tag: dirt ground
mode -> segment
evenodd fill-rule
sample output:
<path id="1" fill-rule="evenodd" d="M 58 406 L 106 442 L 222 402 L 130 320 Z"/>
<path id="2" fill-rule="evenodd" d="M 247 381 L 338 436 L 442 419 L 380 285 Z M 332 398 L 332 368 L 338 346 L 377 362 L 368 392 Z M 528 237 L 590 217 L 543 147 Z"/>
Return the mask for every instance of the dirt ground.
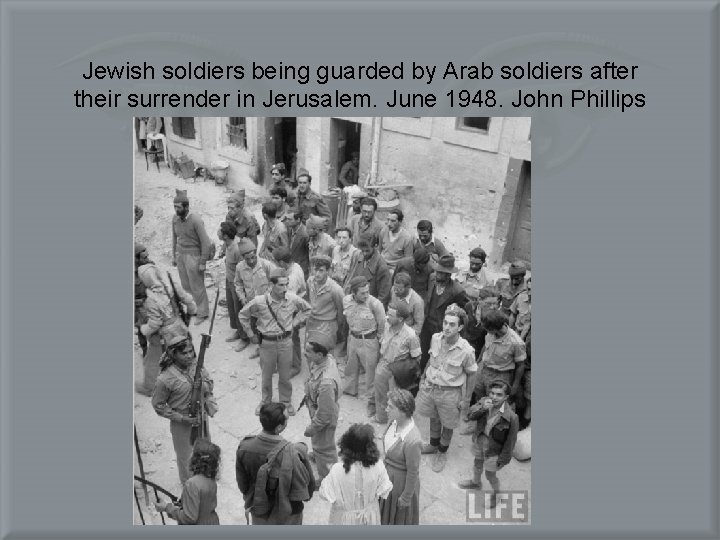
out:
<path id="1" fill-rule="evenodd" d="M 241 438 L 260 432 L 260 424 L 253 411 L 260 400 L 260 369 L 256 360 L 249 359 L 253 346 L 239 353 L 233 351 L 234 343 L 226 343 L 225 339 L 231 334 L 226 308 L 218 306 L 211 345 L 206 354 L 206 366 L 215 382 L 215 393 L 220 410 L 210 422 L 212 439 L 222 449 L 222 461 L 218 484 L 218 513 L 221 524 L 245 524 L 242 495 L 235 481 L 235 452 Z M 135 228 L 135 239 L 147 247 L 151 259 L 164 270 L 177 273 L 171 264 L 171 220 L 174 213 L 172 201 L 176 189 L 186 189 L 190 200 L 190 211 L 202 217 L 209 235 L 219 247 L 216 232 L 226 213 L 226 189 L 210 181 L 186 180 L 172 174 L 165 164 L 160 162 L 160 173 L 152 162 L 147 171 L 143 154 L 135 153 L 135 201 L 145 212 Z M 421 483 L 421 524 L 466 524 L 466 492 L 456 487 L 456 482 L 469 476 L 472 469 L 471 438 L 456 433 L 449 449 L 447 466 L 440 475 L 430 469 L 430 456 L 423 456 L 420 475 Z M 151 480 L 179 496 L 181 492 L 168 420 L 155 414 L 148 397 L 134 393 L 134 419 L 146 475 Z M 502 489 L 530 491 L 531 461 L 519 462 L 514 459 L 499 473 Z M 344 395 L 340 400 L 341 412 L 337 430 L 338 436 L 354 422 L 367 422 L 364 402 Z M 316 496 L 305 505 L 304 524 L 327 524 L 330 505 Z M 210 302 L 214 301 L 216 289 L 214 282 L 220 283 L 220 299 L 224 298 L 224 261 L 215 261 L 207 267 L 210 275 L 206 280 Z M 311 442 L 302 435 L 309 420 L 307 409 L 302 409 L 290 422 L 283 436 L 290 440 Z M 260 206 L 266 191 L 248 180 L 246 186 L 246 203 L 261 224 Z M 293 401 L 297 406 L 303 394 L 303 382 L 308 372 L 305 366 L 303 372 L 293 379 Z M 136 380 L 142 379 L 142 360 L 140 347 L 134 338 L 133 351 Z M 146 522 L 160 524 L 160 515 L 142 505 Z M 422 434 L 427 437 L 429 426 L 428 419 L 416 416 L 415 420 Z M 200 343 L 200 330 L 207 331 L 207 323 L 199 327 L 190 324 L 195 343 Z M 133 523 L 141 524 L 137 509 L 133 503 Z M 142 489 L 136 488 L 142 504 Z M 277 375 L 273 392 L 277 396 Z M 134 454 L 135 474 L 139 474 Z"/>

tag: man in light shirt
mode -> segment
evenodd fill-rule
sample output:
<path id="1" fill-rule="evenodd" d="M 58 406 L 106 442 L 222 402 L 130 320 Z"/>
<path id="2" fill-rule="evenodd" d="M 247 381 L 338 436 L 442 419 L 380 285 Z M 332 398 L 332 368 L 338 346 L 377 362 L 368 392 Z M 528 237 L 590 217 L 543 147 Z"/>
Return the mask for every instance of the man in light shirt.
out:
<path id="1" fill-rule="evenodd" d="M 402 227 L 404 215 L 401 209 L 394 209 L 389 212 L 387 220 L 387 225 L 380 231 L 379 238 L 378 250 L 392 273 L 395 269 L 398 263 L 401 259 L 412 257 L 413 253 L 413 239 L 410 233 Z"/>
<path id="2" fill-rule="evenodd" d="M 331 278 L 342 287 L 345 283 L 351 264 L 353 254 L 357 251 L 356 247 L 352 245 L 352 233 L 350 229 L 346 227 L 341 227 L 336 230 L 336 243 L 332 253 Z"/>

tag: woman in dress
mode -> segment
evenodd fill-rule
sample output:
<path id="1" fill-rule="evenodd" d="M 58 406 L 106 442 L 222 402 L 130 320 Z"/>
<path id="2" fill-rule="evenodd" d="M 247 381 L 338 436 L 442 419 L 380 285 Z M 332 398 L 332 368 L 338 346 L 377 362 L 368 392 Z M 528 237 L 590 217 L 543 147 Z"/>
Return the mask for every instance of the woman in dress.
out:
<path id="1" fill-rule="evenodd" d="M 190 468 L 192 475 L 184 484 L 179 506 L 169 502 L 156 502 L 155 506 L 158 511 L 164 511 L 180 525 L 219 525 L 219 519 L 216 512 L 217 502 L 217 486 L 216 479 L 219 468 L 220 458 L 220 448 L 206 439 L 200 438 L 195 442 L 190 463 Z"/>
<path id="2" fill-rule="evenodd" d="M 387 412 L 390 423 L 383 436 L 386 469 L 393 486 L 391 494 L 384 500 L 380 502 L 381 520 L 382 525 L 419 525 L 419 492 L 420 488 L 419 475 L 422 442 L 421 435 L 412 418 L 415 408 L 414 398 L 408 390 L 396 389 L 388 392 L 388 401 Z"/>
<path id="3" fill-rule="evenodd" d="M 339 455 L 342 461 L 334 464 L 320 486 L 319 491 L 321 497 L 332 503 L 329 524 L 346 525 L 380 525 L 380 509 L 378 500 L 386 498 L 393 488 L 384 465 L 380 459 L 380 454 L 374 439 L 374 428 L 367 424 L 353 424 L 341 437 L 339 443 Z"/>

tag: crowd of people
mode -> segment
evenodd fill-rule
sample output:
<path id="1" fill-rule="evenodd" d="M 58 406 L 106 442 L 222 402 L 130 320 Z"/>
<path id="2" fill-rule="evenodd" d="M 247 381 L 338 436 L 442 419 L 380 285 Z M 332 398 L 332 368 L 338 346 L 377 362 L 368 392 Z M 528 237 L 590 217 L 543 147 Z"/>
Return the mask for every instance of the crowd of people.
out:
<path id="1" fill-rule="evenodd" d="M 226 219 L 217 225 L 218 250 L 199 215 L 192 213 L 186 192 L 178 190 L 173 202 L 172 252 L 180 283 L 159 271 L 144 245 L 135 244 L 135 324 L 143 356 L 143 380 L 136 383 L 136 392 L 150 396 L 156 414 L 168 418 L 183 492 L 181 506 L 157 504 L 179 523 L 217 524 L 215 477 L 221 450 L 204 438 L 191 439 L 191 429 L 199 424 L 199 415 L 216 413 L 212 381 L 205 370 L 196 378 L 197 352 L 186 324 L 206 325 L 211 311 L 204 280 L 207 264 L 214 258 L 225 259 L 225 303 L 236 352 L 252 347 L 250 358 L 258 358 L 262 372 L 261 397 L 255 410 L 263 432 L 241 441 L 236 452 L 236 482 L 244 497 L 248 524 L 302 524 L 303 504 L 316 494 L 333 504 L 329 521 L 336 524 L 419 524 L 420 455 L 431 454 L 431 469 L 438 474 L 445 468 L 454 431 L 472 435 L 474 461 L 467 466 L 469 478 L 458 483 L 460 489 L 483 489 L 482 473 L 489 483 L 491 508 L 501 487 L 498 472 L 510 462 L 518 432 L 531 422 L 530 350 L 531 340 L 531 281 L 524 261 L 510 263 L 509 276 L 492 282 L 485 271 L 487 252 L 479 246 L 469 252 L 469 271 L 459 272 L 455 257 L 433 233 L 433 224 L 425 219 L 418 221 L 415 234 L 405 227 L 402 209 L 390 209 L 385 224 L 376 217 L 377 201 L 365 196 L 345 224 L 332 224 L 332 214 L 322 197 L 311 188 L 312 176 L 300 168 L 295 179 L 286 178 L 283 163 L 272 166 L 272 184 L 262 208 L 262 227 L 245 206 L 244 189 L 228 196 Z M 306 373 L 301 407 L 308 406 L 310 421 L 304 432 L 312 447 L 287 441 L 280 435 L 295 414 L 291 378 Z M 368 416 L 337 438 L 336 430 L 343 398 L 361 400 Z M 206 409 L 191 417 L 191 393 L 200 380 Z M 429 433 L 421 433 L 413 417 L 429 417 Z M 278 376 L 277 395 L 273 391 L 273 374 Z M 135 208 L 136 224 L 143 210 Z"/>

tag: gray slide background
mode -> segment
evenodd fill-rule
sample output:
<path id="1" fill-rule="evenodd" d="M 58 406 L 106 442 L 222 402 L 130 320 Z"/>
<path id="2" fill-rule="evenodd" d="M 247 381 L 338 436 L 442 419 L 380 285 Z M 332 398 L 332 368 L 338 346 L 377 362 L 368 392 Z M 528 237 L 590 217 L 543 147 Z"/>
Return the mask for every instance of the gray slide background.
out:
<path id="1" fill-rule="evenodd" d="M 1 234 L 2 536 L 12 538 L 194 537 L 193 530 L 131 527 L 132 403 L 131 341 L 132 159 L 130 110 L 75 110 L 72 96 L 90 59 L 103 64 L 145 59 L 157 64 L 207 60 L 220 64 L 247 61 L 324 63 L 471 62 L 520 63 L 527 60 L 589 65 L 610 59 L 640 65 L 639 80 L 606 86 L 647 94 L 647 107 L 626 112 L 572 109 L 547 111 L 442 109 L 396 112 L 379 106 L 372 111 L 241 111 L 245 115 L 431 116 L 533 115 L 533 252 L 536 386 L 532 526 L 381 531 L 385 536 L 461 538 L 482 535 L 505 537 L 650 536 L 717 537 L 717 285 L 717 61 L 718 2 L 352 3 L 56 3 L 2 2 L 2 137 Z M 201 533 L 208 538 L 279 537 L 289 531 L 223 527 Z M 392 84 L 348 85 L 350 91 L 375 91 L 382 104 Z M 305 527 L 291 532 L 298 539 L 340 533 Z M 100 90 L 134 85 L 107 81 L 85 86 Z M 426 89 L 442 95 L 451 85 L 441 82 Z M 343 537 L 365 537 L 368 532 L 345 530 Z M 185 115 L 222 115 L 224 111 L 195 111 Z M 409 81 L 404 88 L 422 92 Z"/>

